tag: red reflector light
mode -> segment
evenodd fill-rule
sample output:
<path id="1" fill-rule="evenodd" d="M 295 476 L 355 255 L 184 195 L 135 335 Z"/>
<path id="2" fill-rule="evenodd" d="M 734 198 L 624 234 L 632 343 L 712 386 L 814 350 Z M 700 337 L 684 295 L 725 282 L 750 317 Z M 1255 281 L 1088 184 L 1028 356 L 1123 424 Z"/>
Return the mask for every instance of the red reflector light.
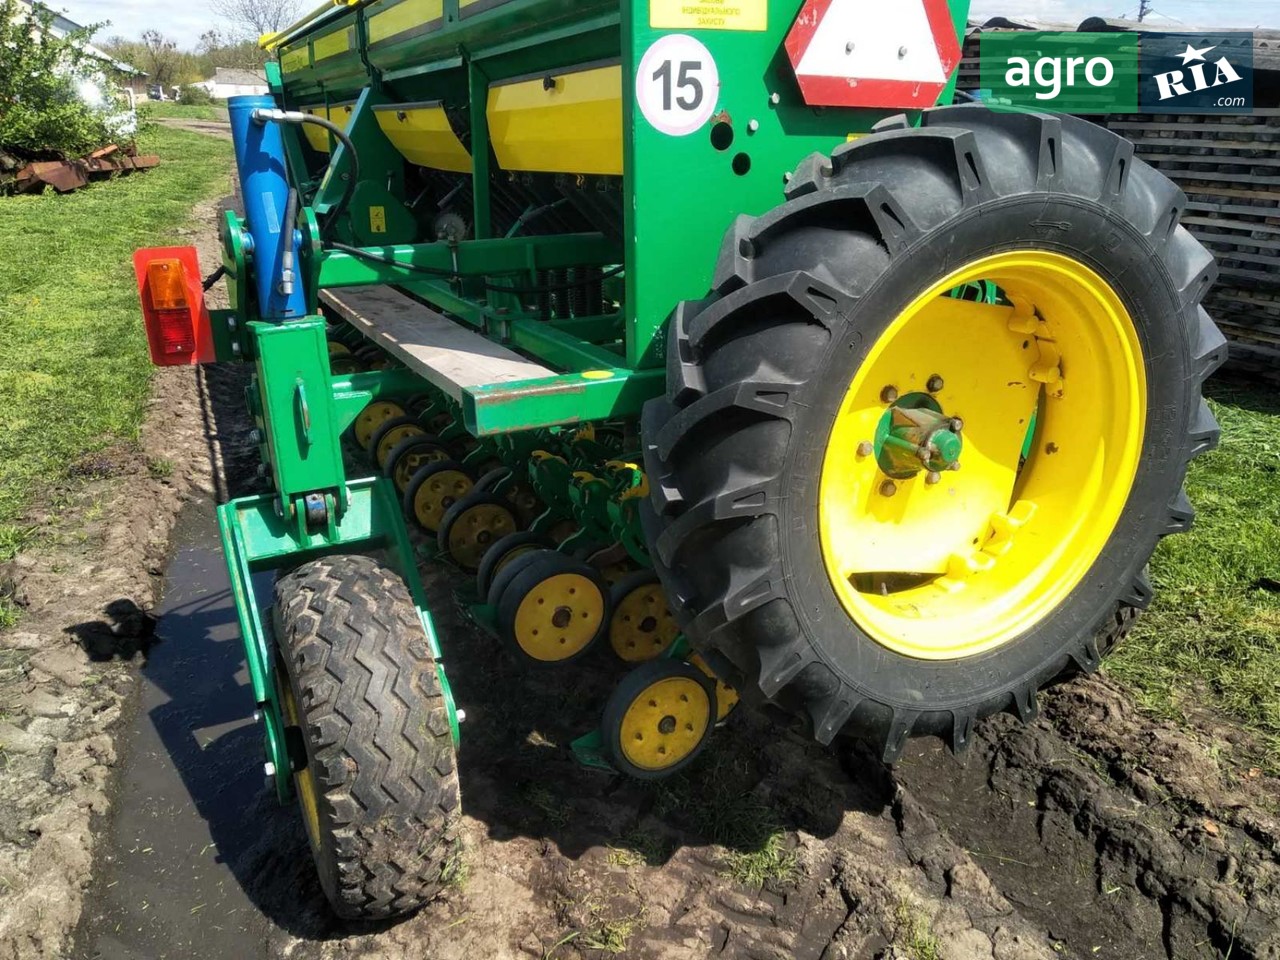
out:
<path id="1" fill-rule="evenodd" d="M 157 365 L 181 365 L 214 362 L 216 358 L 209 315 L 205 302 L 197 253 L 194 247 L 142 249 L 134 253 L 134 265 L 152 362 Z"/>
<path id="2" fill-rule="evenodd" d="M 195 350 L 194 328 L 189 309 L 183 307 L 174 309 L 157 309 L 158 328 L 161 345 L 164 353 L 168 355 L 179 353 L 192 354 Z"/>

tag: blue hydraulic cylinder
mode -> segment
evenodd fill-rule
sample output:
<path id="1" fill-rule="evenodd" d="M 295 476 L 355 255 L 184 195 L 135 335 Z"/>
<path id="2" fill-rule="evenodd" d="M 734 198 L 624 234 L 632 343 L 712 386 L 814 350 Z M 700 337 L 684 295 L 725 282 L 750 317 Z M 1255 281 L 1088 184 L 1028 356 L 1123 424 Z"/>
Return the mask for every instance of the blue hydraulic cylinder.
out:
<path id="1" fill-rule="evenodd" d="M 245 220 L 252 248 L 251 263 L 252 281 L 261 317 L 267 321 L 305 316 L 306 300 L 299 277 L 300 244 L 297 229 L 289 239 L 281 236 L 285 221 L 289 187 L 282 134 L 279 123 L 254 121 L 253 112 L 258 109 L 273 110 L 278 106 L 272 96 L 234 96 L 228 100 L 232 136 L 245 212 Z M 292 271 L 285 273 L 286 250 L 291 250 Z"/>

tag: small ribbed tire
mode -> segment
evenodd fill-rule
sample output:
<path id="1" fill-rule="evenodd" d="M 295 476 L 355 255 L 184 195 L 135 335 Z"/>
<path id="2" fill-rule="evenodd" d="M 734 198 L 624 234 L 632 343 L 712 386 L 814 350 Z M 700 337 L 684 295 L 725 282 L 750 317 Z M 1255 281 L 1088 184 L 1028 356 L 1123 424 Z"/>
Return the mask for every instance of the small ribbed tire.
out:
<path id="1" fill-rule="evenodd" d="M 496 595 L 495 614 L 499 636 L 512 652 L 527 663 L 542 666 L 565 664 L 585 656 L 607 630 L 610 596 L 607 584 L 594 567 L 550 549 L 517 557 L 509 566 L 517 568 L 508 580 L 504 578 L 505 571 L 495 580 L 494 587 L 503 586 Z"/>
<path id="2" fill-rule="evenodd" d="M 441 520 L 437 535 L 438 549 L 463 571 L 470 573 L 476 572 L 487 550 L 499 540 L 518 531 L 520 524 L 514 510 L 506 499 L 478 488 L 475 488 L 446 511 Z"/>
<path id="3" fill-rule="evenodd" d="M 692 763 L 705 746 L 717 720 L 718 712 L 714 682 L 698 668 L 677 659 L 661 659 L 641 664 L 626 675 L 611 695 L 604 710 L 601 731 L 608 754 L 618 770 L 634 778 L 652 780 L 670 776 Z"/>
<path id="4" fill-rule="evenodd" d="M 322 886 L 337 915 L 346 919 L 382 919 L 410 913 L 438 895 L 457 869 L 460 852 L 459 784 L 446 699 L 417 609 L 399 575 L 365 556 L 331 556 L 305 564 L 277 580 L 273 616 L 277 646 L 305 749 L 312 799 L 303 802 L 310 842 Z"/>
<path id="5" fill-rule="evenodd" d="M 498 574 L 511 561 L 523 553 L 550 548 L 550 543 L 543 535 L 525 530 L 504 537 L 492 544 L 485 552 L 476 571 L 477 596 L 483 599 L 488 597 L 490 587 Z"/>
<path id="6" fill-rule="evenodd" d="M 474 477 L 465 466 L 453 459 L 429 463 L 418 470 L 411 478 L 404 494 L 402 505 L 406 518 L 419 529 L 431 535 L 437 534 L 446 512 L 457 502 L 470 493 L 474 485 Z"/>
<path id="7" fill-rule="evenodd" d="M 905 122 L 804 161 L 789 182 L 786 202 L 760 218 L 741 217 L 725 236 L 709 298 L 679 305 L 669 323 L 667 396 L 645 405 L 641 429 L 651 496 L 642 515 L 655 565 L 694 649 L 721 655 L 744 699 L 771 702 L 800 717 L 821 744 L 843 733 L 867 740 L 887 762 L 897 759 L 910 736 L 933 735 L 962 752 L 978 719 L 1005 710 L 1027 722 L 1037 714 L 1037 691 L 1077 672 L 1090 673 L 1151 597 L 1145 566 L 1160 538 L 1187 530 L 1195 514 L 1181 488 L 1189 461 L 1217 445 L 1219 429 L 1201 394 L 1201 384 L 1226 358 L 1226 341 L 1199 304 L 1218 273 L 1213 256 L 1178 224 L 1187 199 L 1174 183 L 1135 156 L 1133 144 L 1081 119 L 962 107 L 925 111 L 919 129 Z M 944 439 L 962 451 L 953 463 L 925 444 L 914 467 L 884 460 L 883 434 L 901 429 L 896 403 L 910 400 L 954 417 Z M 967 303 L 946 294 L 980 278 L 1009 295 L 991 303 Z M 976 476 L 994 478 L 1010 488 L 986 506 L 969 506 Z M 903 539 L 903 522 L 923 503 L 935 512 Z M 996 424 L 1000 459 L 981 441 Z"/>

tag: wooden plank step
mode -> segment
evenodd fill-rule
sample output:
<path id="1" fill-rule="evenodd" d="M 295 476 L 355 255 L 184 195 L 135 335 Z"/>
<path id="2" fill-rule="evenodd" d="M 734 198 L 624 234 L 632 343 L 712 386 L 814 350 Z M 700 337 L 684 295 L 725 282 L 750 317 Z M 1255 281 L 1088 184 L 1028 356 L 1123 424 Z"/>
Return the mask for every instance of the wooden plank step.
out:
<path id="1" fill-rule="evenodd" d="M 385 349 L 416 373 L 461 403 L 464 391 L 471 388 L 554 376 L 557 372 L 527 359 L 403 294 L 384 286 L 371 286 L 320 291 L 320 301 L 374 342 Z"/>

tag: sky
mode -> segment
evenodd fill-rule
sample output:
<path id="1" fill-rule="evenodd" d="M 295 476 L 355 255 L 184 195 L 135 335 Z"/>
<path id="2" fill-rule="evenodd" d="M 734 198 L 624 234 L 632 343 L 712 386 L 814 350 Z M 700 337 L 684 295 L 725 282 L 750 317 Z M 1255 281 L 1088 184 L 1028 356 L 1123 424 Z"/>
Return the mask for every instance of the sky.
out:
<path id="1" fill-rule="evenodd" d="M 146 29 L 155 28 L 187 48 L 193 47 L 200 34 L 209 29 L 225 26 L 209 7 L 206 0 L 48 0 L 51 7 L 64 10 L 71 20 L 83 24 L 109 19 L 113 23 L 99 34 L 100 39 L 117 34 L 133 39 Z M 1280 28 L 1280 0 L 1154 0 L 1155 13 L 1150 22 L 1176 30 L 1179 22 L 1194 26 L 1249 27 L 1258 26 Z M 1000 15 L 1032 17 L 1048 21 L 1076 23 L 1091 15 L 1116 16 L 1137 14 L 1138 0 L 973 0 L 972 16 L 977 19 Z M 319 0 L 303 0 L 299 6 L 306 10 L 319 5 Z"/>

